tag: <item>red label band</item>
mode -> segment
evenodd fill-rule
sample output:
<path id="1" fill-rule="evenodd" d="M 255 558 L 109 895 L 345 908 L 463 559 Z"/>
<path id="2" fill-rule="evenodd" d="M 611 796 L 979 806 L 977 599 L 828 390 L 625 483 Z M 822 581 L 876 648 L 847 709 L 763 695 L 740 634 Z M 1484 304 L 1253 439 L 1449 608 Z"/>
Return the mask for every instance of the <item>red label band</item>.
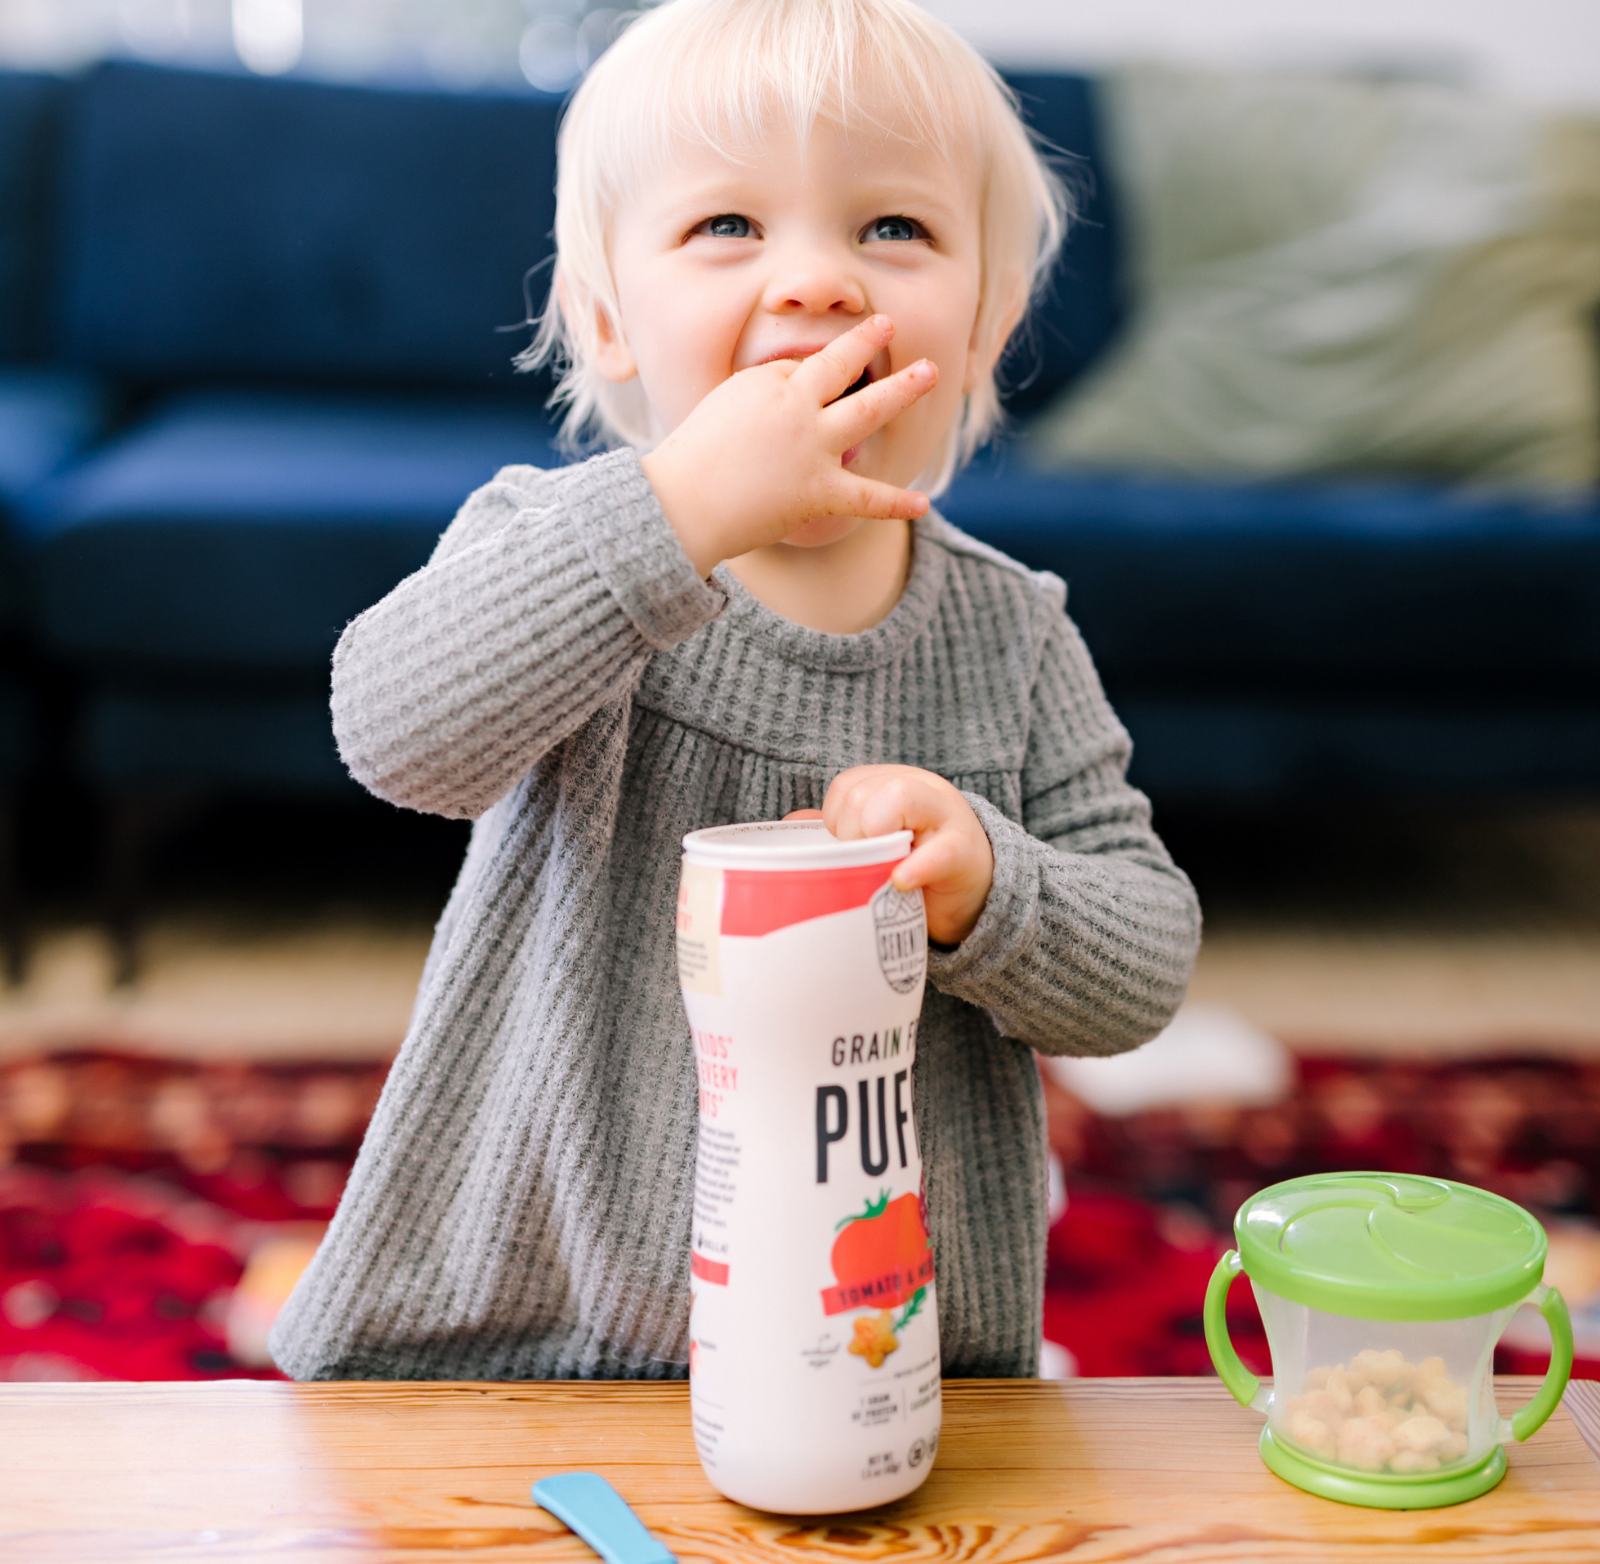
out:
<path id="1" fill-rule="evenodd" d="M 863 906 L 889 878 L 895 863 L 882 863 L 863 866 L 810 870 L 724 870 L 724 895 L 719 932 L 724 935 L 756 937 L 818 917 Z"/>
<path id="2" fill-rule="evenodd" d="M 691 1270 L 693 1275 L 707 1282 L 724 1286 L 728 1284 L 729 1272 L 728 1264 L 711 1260 L 691 1250 Z"/>
<path id="3" fill-rule="evenodd" d="M 909 1269 L 896 1268 L 873 1278 L 824 1289 L 821 1294 L 825 1315 L 831 1316 L 855 1308 L 865 1307 L 888 1308 L 906 1302 L 919 1289 L 933 1280 L 934 1266 L 932 1252 L 926 1250 L 919 1261 Z"/>

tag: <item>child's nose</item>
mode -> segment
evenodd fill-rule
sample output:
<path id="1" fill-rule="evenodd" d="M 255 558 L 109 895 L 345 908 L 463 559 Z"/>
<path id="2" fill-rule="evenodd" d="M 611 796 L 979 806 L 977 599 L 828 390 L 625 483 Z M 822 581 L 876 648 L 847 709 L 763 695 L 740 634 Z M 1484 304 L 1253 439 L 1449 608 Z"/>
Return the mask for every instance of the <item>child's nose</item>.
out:
<path id="1" fill-rule="evenodd" d="M 848 267 L 829 256 L 814 252 L 790 257 L 774 273 L 766 290 L 763 302 L 768 311 L 779 314 L 856 315 L 866 312 L 868 303 L 865 289 Z"/>

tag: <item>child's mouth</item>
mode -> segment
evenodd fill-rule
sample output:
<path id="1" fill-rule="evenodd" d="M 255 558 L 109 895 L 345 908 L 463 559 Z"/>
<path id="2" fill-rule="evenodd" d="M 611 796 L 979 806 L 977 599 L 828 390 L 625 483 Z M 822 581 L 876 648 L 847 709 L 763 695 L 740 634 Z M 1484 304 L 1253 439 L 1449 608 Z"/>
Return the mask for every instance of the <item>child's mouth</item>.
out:
<path id="1" fill-rule="evenodd" d="M 873 376 L 870 366 L 837 398 L 832 400 L 837 401 L 854 394 L 873 383 Z M 832 405 L 831 401 L 828 405 Z"/>

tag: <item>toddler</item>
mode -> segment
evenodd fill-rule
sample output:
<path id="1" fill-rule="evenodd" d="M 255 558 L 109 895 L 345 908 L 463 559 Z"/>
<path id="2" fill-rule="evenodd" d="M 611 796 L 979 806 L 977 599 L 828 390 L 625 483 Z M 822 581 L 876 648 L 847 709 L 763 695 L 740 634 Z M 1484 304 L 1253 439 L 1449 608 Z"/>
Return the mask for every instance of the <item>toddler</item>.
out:
<path id="1" fill-rule="evenodd" d="M 931 949 L 914 1090 L 936 1262 L 944 1371 L 951 1376 L 1031 1375 L 1040 1350 L 1048 1175 L 1035 1049 L 1100 1055 L 1136 1046 L 1162 1028 L 1183 995 L 1198 938 L 1198 906 L 1124 777 L 1130 744 L 1104 698 L 1055 577 L 1030 572 L 943 522 L 927 504 L 997 420 L 996 364 L 1060 240 L 1065 202 L 989 66 L 908 0 L 674 0 L 631 26 L 577 91 L 560 133 L 556 278 L 532 357 L 557 363 L 569 435 L 597 435 L 616 449 L 557 471 L 512 466 L 468 499 L 428 565 L 348 626 L 335 653 L 333 715 L 342 755 L 363 784 L 398 805 L 476 821 L 459 881 L 438 926 L 409 1028 L 331 1230 L 271 1338 L 277 1361 L 296 1378 L 657 1378 L 685 1374 L 696 1083 L 673 953 L 680 838 L 697 827 L 818 812 L 841 839 L 911 828 L 915 846 L 895 880 L 925 893 Z"/>

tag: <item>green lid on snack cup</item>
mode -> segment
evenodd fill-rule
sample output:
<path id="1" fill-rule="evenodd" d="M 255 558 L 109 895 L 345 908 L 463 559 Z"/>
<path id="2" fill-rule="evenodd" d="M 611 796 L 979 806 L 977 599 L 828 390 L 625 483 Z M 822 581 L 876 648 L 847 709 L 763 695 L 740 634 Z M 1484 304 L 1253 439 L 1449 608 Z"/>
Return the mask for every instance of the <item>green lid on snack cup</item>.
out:
<path id="1" fill-rule="evenodd" d="M 1359 1172 L 1309 1176 L 1271 1186 L 1246 1201 L 1235 1218 L 1235 1238 L 1245 1271 L 1252 1281 L 1280 1297 L 1331 1313 L 1385 1321 L 1432 1321 L 1486 1314 L 1519 1302 L 1541 1281 L 1547 1246 L 1545 1231 L 1530 1214 L 1500 1196 L 1450 1181 L 1399 1174 Z"/>

